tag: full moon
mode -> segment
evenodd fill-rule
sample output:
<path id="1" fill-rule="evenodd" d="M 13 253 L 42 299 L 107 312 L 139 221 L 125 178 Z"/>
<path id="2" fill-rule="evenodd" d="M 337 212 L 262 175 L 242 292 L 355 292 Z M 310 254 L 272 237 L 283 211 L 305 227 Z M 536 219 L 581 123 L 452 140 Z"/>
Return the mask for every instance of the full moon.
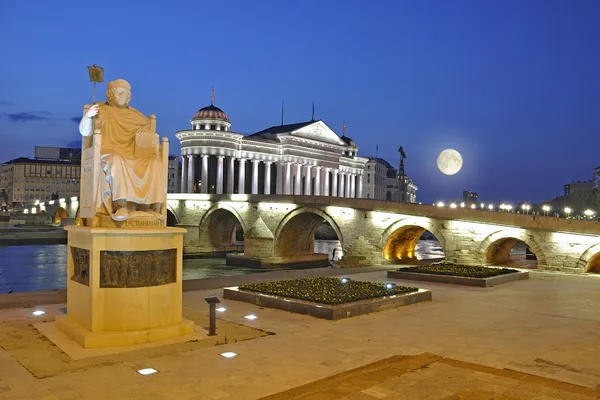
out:
<path id="1" fill-rule="evenodd" d="M 453 175 L 459 172 L 462 166 L 463 162 L 462 155 L 461 157 L 460 153 L 453 149 L 444 149 L 440 154 L 437 159 L 437 166 L 441 172 L 447 175 Z"/>

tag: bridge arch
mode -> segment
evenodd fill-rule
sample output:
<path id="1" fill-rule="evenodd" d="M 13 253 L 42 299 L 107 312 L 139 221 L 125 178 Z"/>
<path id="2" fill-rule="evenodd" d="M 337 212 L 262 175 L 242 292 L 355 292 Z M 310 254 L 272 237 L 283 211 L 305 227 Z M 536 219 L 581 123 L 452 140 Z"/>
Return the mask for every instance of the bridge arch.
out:
<path id="1" fill-rule="evenodd" d="M 381 241 L 384 259 L 390 261 L 396 261 L 411 259 L 415 260 L 414 251 L 417 243 L 423 234 L 427 231 L 431 232 L 438 240 L 442 248 L 445 252 L 445 247 L 446 239 L 436 225 L 426 218 L 420 218 L 408 217 L 395 222 L 386 229 L 382 234 Z"/>
<path id="2" fill-rule="evenodd" d="M 63 218 L 69 218 L 66 209 L 61 206 L 57 208 L 54 214 L 53 221 L 55 223 L 59 223 L 61 222 Z"/>
<path id="3" fill-rule="evenodd" d="M 587 249 L 580 257 L 577 263 L 577 268 L 585 272 L 594 273 L 600 273 L 600 244 L 596 244 Z"/>
<path id="4" fill-rule="evenodd" d="M 343 248 L 343 236 L 341 230 L 333 217 L 319 208 L 305 207 L 301 207 L 291 211 L 281 220 L 276 229 L 274 235 L 274 251 L 276 256 L 289 256 L 314 254 L 314 242 L 315 230 L 323 221 L 327 221 L 337 236 Z"/>
<path id="5" fill-rule="evenodd" d="M 522 231 L 516 230 L 500 230 L 488 235 L 481 243 L 478 250 L 478 254 L 480 259 L 483 264 L 499 265 L 508 263 L 510 259 L 510 251 L 519 241 L 526 244 L 536 256 L 538 265 L 546 265 L 546 258 L 544 252 L 535 240 L 529 235 Z"/>
<path id="6" fill-rule="evenodd" d="M 228 205 L 216 204 L 205 213 L 200 220 L 199 225 L 199 240 L 202 251 L 215 252 L 226 252 L 231 250 L 235 244 L 237 227 L 239 223 L 244 233 L 246 230 L 246 226 L 245 222 L 236 209 Z"/>
<path id="7" fill-rule="evenodd" d="M 172 206 L 171 206 L 167 204 L 166 210 L 167 218 L 167 226 L 175 226 L 179 224 L 180 224 L 180 220 Z"/>

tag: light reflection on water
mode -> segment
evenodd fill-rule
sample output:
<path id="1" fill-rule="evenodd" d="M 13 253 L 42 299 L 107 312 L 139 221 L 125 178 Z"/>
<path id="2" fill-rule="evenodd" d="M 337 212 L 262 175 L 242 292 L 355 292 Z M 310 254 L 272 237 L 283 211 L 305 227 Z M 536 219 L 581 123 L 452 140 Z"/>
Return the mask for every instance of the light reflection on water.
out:
<path id="1" fill-rule="evenodd" d="M 0 293 L 7 293 L 11 288 L 15 292 L 23 292 L 45 290 L 62 289 L 66 288 L 67 245 L 37 245 L 0 247 Z M 216 258 L 212 259 L 183 259 L 183 280 L 242 275 L 261 272 L 260 270 L 235 266 L 226 266 L 224 258 Z M 419 241 L 415 251 L 419 259 L 433 258 L 444 257 L 437 241 Z M 340 242 L 336 240 L 330 241 L 320 240 L 315 242 L 315 252 L 329 255 L 331 260 L 334 247 L 336 249 L 335 260 L 339 259 L 343 255 Z"/>

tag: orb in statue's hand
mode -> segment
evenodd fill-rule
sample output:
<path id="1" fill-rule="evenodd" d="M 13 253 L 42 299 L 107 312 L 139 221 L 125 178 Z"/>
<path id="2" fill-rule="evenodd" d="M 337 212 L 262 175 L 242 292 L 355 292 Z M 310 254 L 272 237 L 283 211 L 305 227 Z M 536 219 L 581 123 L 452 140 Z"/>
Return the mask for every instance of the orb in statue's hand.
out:
<path id="1" fill-rule="evenodd" d="M 459 172 L 462 166 L 463 162 L 462 157 L 459 152 L 453 149 L 444 149 L 440 154 L 437 159 L 437 166 L 441 172 L 447 175 L 453 175 Z"/>

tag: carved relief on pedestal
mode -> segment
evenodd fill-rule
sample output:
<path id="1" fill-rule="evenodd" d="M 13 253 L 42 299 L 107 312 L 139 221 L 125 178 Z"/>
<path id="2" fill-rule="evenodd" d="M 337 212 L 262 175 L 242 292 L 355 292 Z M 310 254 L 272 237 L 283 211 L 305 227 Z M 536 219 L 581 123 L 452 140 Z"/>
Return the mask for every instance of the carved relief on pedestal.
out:
<path id="1" fill-rule="evenodd" d="M 166 250 L 146 251 L 100 251 L 100 288 L 128 288 L 163 285 L 176 282 L 177 260 L 177 253 L 176 249 L 164 249 Z"/>
<path id="2" fill-rule="evenodd" d="M 84 285 L 89 286 L 89 280 L 90 258 L 90 251 L 87 249 L 83 249 L 74 247 L 70 247 L 74 268 L 74 272 L 70 279 L 74 281 Z"/>

